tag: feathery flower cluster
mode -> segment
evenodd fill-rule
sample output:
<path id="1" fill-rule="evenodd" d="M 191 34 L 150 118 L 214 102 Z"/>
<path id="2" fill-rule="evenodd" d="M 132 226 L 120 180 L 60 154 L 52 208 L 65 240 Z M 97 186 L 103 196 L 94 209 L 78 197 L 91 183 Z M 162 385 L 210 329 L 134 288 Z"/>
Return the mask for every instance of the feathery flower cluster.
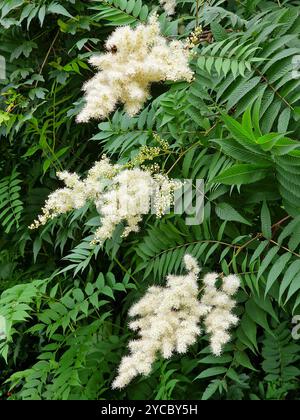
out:
<path id="1" fill-rule="evenodd" d="M 171 16 L 172 15 L 175 13 L 176 5 L 176 0 L 160 0 L 160 3 L 164 9 L 167 15 Z"/>
<path id="2" fill-rule="evenodd" d="M 129 165 L 130 167 L 134 167 L 138 165 L 142 165 L 145 161 L 152 161 L 160 155 L 161 151 L 160 147 L 154 146 L 150 146 L 144 145 L 146 146 L 142 146 L 139 150 L 139 153 L 132 159 Z"/>
<path id="3" fill-rule="evenodd" d="M 58 173 L 58 178 L 65 183 L 66 187 L 55 191 L 48 198 L 42 212 L 29 228 L 34 229 L 45 224 L 48 220 L 75 209 L 81 208 L 89 201 L 94 202 L 101 218 L 101 226 L 95 233 L 94 243 L 102 243 L 107 239 L 111 238 L 117 225 L 123 221 L 127 224 L 122 237 L 128 236 L 132 232 L 137 232 L 143 215 L 147 214 L 154 208 L 156 216 L 160 217 L 167 212 L 173 203 L 175 190 L 181 186 L 180 182 L 170 179 L 164 174 L 153 174 L 148 170 L 144 170 L 137 168 L 127 169 L 122 166 L 111 164 L 105 155 L 100 162 L 96 162 L 89 172 L 86 179 L 81 180 L 77 174 L 65 172 Z"/>
<path id="4" fill-rule="evenodd" d="M 156 185 L 154 191 L 154 198 L 153 200 L 154 212 L 159 219 L 170 210 L 170 208 L 174 203 L 174 191 L 179 188 L 182 184 L 178 181 L 170 181 L 168 177 L 160 173 L 158 173 L 153 176 Z"/>
<path id="5" fill-rule="evenodd" d="M 121 166 L 110 164 L 109 160 L 105 155 L 101 161 L 95 163 L 95 164 L 89 171 L 85 180 L 80 180 L 79 176 L 75 173 L 70 173 L 66 171 L 57 173 L 57 177 L 64 182 L 66 187 L 57 190 L 49 196 L 42 210 L 42 214 L 38 216 L 38 219 L 34 221 L 30 228 L 35 229 L 42 225 L 46 225 L 47 221 L 72 210 L 82 208 L 88 200 L 96 201 L 101 193 L 103 193 L 106 184 L 105 184 L 104 180 L 112 180 L 120 170 Z"/>
<path id="6" fill-rule="evenodd" d="M 153 137 L 154 139 L 158 144 L 158 146 L 149 146 L 145 145 L 140 148 L 138 153 L 131 161 L 128 165 L 128 167 L 142 166 L 145 161 L 152 161 L 156 158 L 161 154 L 169 154 L 170 152 L 170 146 L 168 142 L 160 137 L 157 133 L 153 133 Z M 156 173 L 156 170 L 152 171 Z"/>
<path id="7" fill-rule="evenodd" d="M 167 279 L 167 285 L 165 288 L 157 287 L 150 287 L 145 296 L 136 304 L 130 309 L 130 316 L 133 317 L 139 316 L 139 318 L 130 323 L 130 328 L 135 331 L 139 331 L 140 339 L 129 342 L 130 355 L 123 358 L 119 370 L 118 375 L 113 384 L 113 388 L 123 388 L 135 377 L 140 374 L 147 375 L 151 372 L 152 365 L 157 357 L 157 353 L 160 352 L 164 358 L 170 358 L 174 352 L 185 353 L 188 347 L 196 342 L 196 338 L 200 333 L 200 328 L 198 325 L 200 310 L 199 303 L 197 299 L 198 292 L 197 277 L 199 270 L 198 266 L 193 258 L 188 255 L 184 259 L 188 274 L 185 276 L 169 276 Z"/>
<path id="8" fill-rule="evenodd" d="M 191 255 L 185 255 L 184 261 L 188 274 L 183 276 L 167 276 L 167 287 L 150 287 L 144 297 L 130 309 L 129 315 L 137 318 L 128 325 L 131 329 L 138 332 L 139 339 L 131 341 L 129 345 L 130 354 L 122 359 L 118 372 L 118 376 L 112 384 L 112 388 L 124 388 L 132 379 L 140 374 L 148 375 L 156 358 L 159 353 L 166 359 L 170 358 L 175 352 L 186 353 L 188 347 L 196 342 L 197 338 L 201 333 L 200 322 L 203 319 L 207 334 L 211 334 L 211 347 L 214 355 L 218 356 L 222 353 L 222 348 L 230 339 L 228 331 L 231 326 L 237 324 L 238 320 L 231 312 L 236 304 L 232 297 L 237 291 L 240 285 L 239 279 L 234 275 L 226 277 L 220 290 L 216 288 L 217 273 L 205 275 L 204 282 L 205 287 L 204 294 L 199 302 L 198 297 L 199 292 L 197 281 L 200 270 L 196 260 Z"/>
<path id="9" fill-rule="evenodd" d="M 222 348 L 230 341 L 229 329 L 233 326 L 237 325 L 239 321 L 238 317 L 232 314 L 232 311 L 236 305 L 236 301 L 232 298 L 236 293 L 240 286 L 240 281 L 236 275 L 230 275 L 224 278 L 220 289 L 217 289 L 216 284 L 219 276 L 215 273 L 210 273 L 205 276 L 203 281 L 205 286 L 203 295 L 201 299 L 201 311 L 204 321 L 206 332 L 211 335 L 210 341 L 212 352 L 215 356 L 220 356 L 222 352 Z"/>
<path id="10" fill-rule="evenodd" d="M 164 139 L 160 137 L 157 133 L 153 133 L 153 137 L 157 142 L 160 146 L 161 150 L 164 152 L 169 152 L 170 150 L 170 146 L 168 142 Z"/>
<path id="11" fill-rule="evenodd" d="M 192 49 L 199 44 L 201 35 L 202 35 L 203 31 L 203 30 L 202 26 L 197 26 L 193 32 L 189 35 L 188 40 L 188 45 L 190 49 Z"/>
<path id="12" fill-rule="evenodd" d="M 121 171 L 114 179 L 110 187 L 95 203 L 98 211 L 102 217 L 102 225 L 95 233 L 94 243 L 102 243 L 107 239 L 111 238 L 115 229 L 122 221 L 126 221 L 127 226 L 125 228 L 122 236 L 127 237 L 130 233 L 139 231 L 139 224 L 142 220 L 142 216 L 149 213 L 153 210 L 155 215 L 159 218 L 168 212 L 174 200 L 174 191 L 182 185 L 179 181 L 171 180 L 165 175 L 161 174 L 156 174 L 152 175 L 150 171 L 135 168 Z"/>
<path id="13" fill-rule="evenodd" d="M 173 81 L 181 80 L 192 81 L 194 74 L 189 67 L 190 50 L 180 41 L 168 42 L 160 33 L 160 26 L 156 15 L 152 15 L 149 19 L 149 24 L 140 24 L 134 30 L 128 26 L 117 28 L 106 42 L 107 53 L 94 56 L 90 59 L 90 63 L 99 70 L 93 78 L 84 85 L 86 104 L 77 117 L 77 122 L 87 122 L 91 119 L 102 119 L 107 117 L 115 108 L 118 103 L 123 103 L 126 111 L 130 116 L 138 113 L 149 96 L 150 83 L 168 80 Z"/>

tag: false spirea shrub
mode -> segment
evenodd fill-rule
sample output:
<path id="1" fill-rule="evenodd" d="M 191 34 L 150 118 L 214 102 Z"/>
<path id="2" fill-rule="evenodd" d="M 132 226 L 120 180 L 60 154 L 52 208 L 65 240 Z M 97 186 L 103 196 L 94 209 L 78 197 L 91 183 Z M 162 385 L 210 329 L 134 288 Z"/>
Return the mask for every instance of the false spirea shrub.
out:
<path id="1" fill-rule="evenodd" d="M 52 1 L 30 3 L 22 1 L 0 3 L 0 54 L 6 62 L 6 73 L 0 84 L 0 340 L 1 399 L 295 399 L 299 399 L 299 343 L 292 333 L 300 308 L 300 217 L 300 164 L 299 131 L 300 81 L 296 58 L 300 55 L 299 32 L 299 8 L 296 1 L 210 2 L 185 2 L 160 0 Z M 198 179 L 205 180 L 203 221 L 189 226 L 186 215 L 173 210 L 174 195 L 187 179 L 194 186 L 184 209 L 194 209 Z"/>

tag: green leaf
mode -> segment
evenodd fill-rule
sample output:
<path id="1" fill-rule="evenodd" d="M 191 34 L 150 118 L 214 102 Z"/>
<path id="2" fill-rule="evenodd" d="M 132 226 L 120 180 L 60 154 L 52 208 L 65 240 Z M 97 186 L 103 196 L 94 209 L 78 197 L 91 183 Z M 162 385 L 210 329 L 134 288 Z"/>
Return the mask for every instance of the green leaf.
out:
<path id="1" fill-rule="evenodd" d="M 222 220 L 229 221 L 234 221 L 245 224 L 251 227 L 251 223 L 248 221 L 230 205 L 226 203 L 221 203 L 217 205 L 216 209 L 216 213 L 218 217 Z"/>
<path id="2" fill-rule="evenodd" d="M 285 269 L 292 256 L 292 254 L 290 253 L 286 253 L 280 257 L 273 266 L 269 273 L 265 290 L 265 297 L 266 297 L 269 291 L 275 282 L 279 277 L 281 274 Z"/>
<path id="3" fill-rule="evenodd" d="M 236 371 L 232 368 L 231 367 L 228 371 L 226 376 L 228 377 L 235 382 L 240 383 L 238 384 L 242 384 L 243 383 L 240 378 L 240 377 Z"/>
<path id="4" fill-rule="evenodd" d="M 227 372 L 227 368 L 223 367 L 211 367 L 213 368 L 209 368 L 201 372 L 194 380 L 201 379 L 205 379 L 209 377 L 215 376 L 223 374 Z"/>
<path id="5" fill-rule="evenodd" d="M 199 360 L 199 363 L 208 364 L 223 364 L 230 363 L 232 360 L 232 356 L 229 354 L 225 354 L 218 357 L 211 355 L 207 356 L 202 359 Z"/>
<path id="6" fill-rule="evenodd" d="M 270 169 L 260 165 L 250 164 L 237 164 L 226 170 L 216 177 L 212 182 L 217 183 L 221 183 L 227 185 L 238 185 L 249 184 L 254 183 L 266 177 L 270 173 Z"/>
<path id="7" fill-rule="evenodd" d="M 6 3 L 3 5 L 1 5 L 2 9 L 1 17 L 3 18 L 9 14 L 10 12 L 23 5 L 24 1 L 25 0 L 9 0 L 5 2 L 0 2 L 2 3 Z"/>
<path id="8" fill-rule="evenodd" d="M 259 325 L 263 328 L 271 335 L 273 335 L 272 331 L 271 331 L 268 323 L 266 313 L 253 301 L 255 300 L 250 299 L 246 304 L 246 309 L 247 313 L 254 322 Z"/>
<path id="9" fill-rule="evenodd" d="M 235 361 L 240 365 L 254 371 L 258 371 L 259 370 L 255 369 L 250 360 L 248 355 L 243 351 L 239 351 L 235 353 Z"/>
<path id="10" fill-rule="evenodd" d="M 71 18 L 72 18 L 72 15 L 66 10 L 64 6 L 63 6 L 58 3 L 54 2 L 55 3 L 51 3 L 47 8 L 47 12 L 49 15 L 49 13 L 61 15 Z"/>
<path id="11" fill-rule="evenodd" d="M 267 202 L 265 201 L 264 200 L 263 205 L 261 211 L 261 218 L 262 232 L 264 237 L 268 239 L 271 239 L 272 237 L 272 230 L 271 217 Z"/>
<path id="12" fill-rule="evenodd" d="M 254 348 L 258 350 L 257 337 L 257 326 L 256 324 L 247 313 L 245 313 L 242 318 L 240 325 L 241 328 L 245 335 L 252 344 L 253 344 Z"/>
<path id="13" fill-rule="evenodd" d="M 208 400 L 215 394 L 219 387 L 220 383 L 220 381 L 218 380 L 214 380 L 216 381 L 213 381 L 208 385 L 206 389 L 202 395 L 202 396 L 201 400 L 205 401 Z"/>
<path id="14" fill-rule="evenodd" d="M 42 5 L 40 9 L 39 10 L 38 16 L 40 23 L 41 28 L 43 25 L 46 13 L 46 9 L 47 10 L 45 5 Z"/>
<path id="15" fill-rule="evenodd" d="M 275 246 L 269 250 L 267 254 L 261 263 L 257 276 L 258 281 L 273 260 L 275 256 L 276 256 L 280 249 L 280 247 L 279 246 Z"/>
<path id="16" fill-rule="evenodd" d="M 222 114 L 222 118 L 226 125 L 228 129 L 235 139 L 242 143 L 254 143 L 252 134 L 248 132 L 248 130 L 243 127 L 240 123 L 233 118 L 225 114 Z"/>
<path id="17" fill-rule="evenodd" d="M 300 270 L 300 261 L 296 259 L 289 267 L 286 271 L 284 275 L 283 281 L 281 283 L 279 293 L 279 302 L 282 302 L 282 299 L 283 295 L 294 279 L 297 274 L 299 274 Z"/>

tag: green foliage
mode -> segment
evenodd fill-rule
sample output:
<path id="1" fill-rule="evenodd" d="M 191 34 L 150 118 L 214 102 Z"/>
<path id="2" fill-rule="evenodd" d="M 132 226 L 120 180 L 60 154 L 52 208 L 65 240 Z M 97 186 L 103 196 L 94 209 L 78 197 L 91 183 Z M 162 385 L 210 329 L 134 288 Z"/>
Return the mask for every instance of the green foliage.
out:
<path id="1" fill-rule="evenodd" d="M 147 5 L 143 4 L 141 0 L 126 0 L 122 1 L 116 0 L 108 0 L 96 5 L 92 7 L 93 10 L 97 10 L 100 12 L 96 14 L 95 19 L 99 20 L 107 20 L 110 25 L 114 26 L 134 23 L 138 21 L 146 21 L 149 13 L 149 9 Z"/>
<path id="2" fill-rule="evenodd" d="M 19 221 L 20 221 L 23 209 L 23 204 L 20 198 L 21 185 L 22 181 L 18 178 L 21 173 L 18 173 L 15 166 L 11 175 L 3 178 L 0 183 L 0 220 L 5 233 L 9 233 L 13 227 L 17 229 L 19 228 Z"/>
<path id="3" fill-rule="evenodd" d="M 245 70 L 253 71 L 250 63 L 263 60 L 252 56 L 259 47 L 252 46 L 254 44 L 245 45 L 239 37 L 229 40 L 227 34 L 222 41 L 213 43 L 202 50 L 201 51 L 197 63 L 198 67 L 202 70 L 206 69 L 210 75 L 214 69 L 220 77 L 222 72 L 226 77 L 231 70 L 233 76 L 236 78 L 238 74 L 245 77 Z"/>
<path id="4" fill-rule="evenodd" d="M 267 336 L 264 341 L 264 345 L 262 353 L 264 360 L 262 366 L 267 375 L 266 378 L 267 382 L 293 383 L 300 373 L 298 368 L 294 366 L 299 359 L 299 346 L 295 343 L 291 343 L 291 338 L 286 328 L 287 324 L 282 324 L 275 333 L 275 336 Z"/>
<path id="5" fill-rule="evenodd" d="M 103 399 L 292 400 L 299 400 L 299 342 L 292 336 L 292 318 L 300 314 L 300 142 L 300 78 L 293 77 L 294 57 L 300 55 L 300 29 L 299 6 L 296 1 L 204 1 L 197 12 L 195 1 L 179 1 L 174 18 L 169 19 L 155 0 L 36 1 L 6 0 L 0 2 L 0 55 L 6 58 L 7 79 L 0 81 L 0 314 L 6 319 L 5 334 L 0 335 L 1 399 L 32 400 Z M 156 362 L 150 377 L 140 377 L 121 392 L 110 388 L 130 334 L 127 325 L 127 311 L 149 285 L 165 283 L 165 276 L 182 272 L 181 258 L 188 252 L 208 271 L 238 274 L 243 282 L 237 297 L 240 322 L 220 359 L 211 356 L 207 336 L 202 336 L 187 354 Z M 38 231 L 30 232 L 28 227 L 36 217 L 49 193 L 59 187 L 54 172 L 64 169 L 84 174 L 104 152 L 115 162 L 126 164 L 136 157 L 142 146 L 160 147 L 159 138 L 169 144 L 150 164 L 157 163 L 170 177 L 205 181 L 204 221 L 194 227 L 186 224 L 187 215 L 170 214 L 157 221 L 152 215 L 145 219 L 139 232 L 122 239 L 122 225 L 104 246 L 91 246 L 92 233 L 100 224 L 100 217 L 91 205 L 53 220 Z M 89 56 L 104 49 L 104 42 L 116 26 L 145 22 L 152 11 L 159 11 L 163 34 L 170 39 L 184 39 L 200 24 L 202 29 L 191 65 L 196 75 L 192 83 L 153 84 L 149 99 L 141 113 L 132 119 L 118 108 L 106 121 L 75 125 L 75 118 L 82 104 L 82 85 L 94 74 L 88 63 Z"/>

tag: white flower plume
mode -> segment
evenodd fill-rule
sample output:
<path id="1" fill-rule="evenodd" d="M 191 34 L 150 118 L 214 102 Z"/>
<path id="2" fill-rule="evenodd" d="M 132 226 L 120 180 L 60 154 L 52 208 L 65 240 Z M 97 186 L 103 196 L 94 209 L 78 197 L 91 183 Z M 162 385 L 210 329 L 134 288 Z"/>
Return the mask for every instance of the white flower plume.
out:
<path id="1" fill-rule="evenodd" d="M 175 352 L 183 354 L 187 352 L 189 346 L 195 343 L 201 332 L 200 323 L 202 319 L 207 333 L 211 334 L 211 343 L 212 353 L 217 356 L 221 354 L 223 346 L 230 340 L 229 328 L 238 323 L 238 318 L 231 313 L 236 304 L 232 297 L 237 291 L 240 285 L 239 280 L 234 274 L 224 278 L 221 290 L 216 289 L 217 273 L 207 274 L 204 279 L 204 294 L 199 302 L 198 297 L 199 292 L 197 281 L 200 270 L 196 260 L 191 255 L 185 255 L 184 261 L 188 274 L 183 276 L 167 276 L 167 287 L 150 287 L 144 297 L 131 308 L 129 315 L 137 318 L 128 325 L 132 330 L 137 331 L 139 338 L 130 342 L 128 346 L 130 351 L 128 356 L 124 356 L 118 369 L 118 374 L 111 387 L 121 389 L 125 387 L 138 375 L 147 375 L 151 372 L 152 366 L 159 354 L 164 358 L 169 359 Z"/>
<path id="2" fill-rule="evenodd" d="M 101 225 L 95 234 L 94 243 L 102 243 L 113 235 L 115 229 L 122 221 L 127 223 L 123 234 L 124 238 L 130 233 L 139 231 L 139 225 L 144 215 L 149 213 L 154 208 L 156 216 L 160 217 L 168 211 L 174 200 L 174 191 L 181 186 L 180 182 L 173 180 L 162 174 L 153 174 L 149 171 L 137 168 L 127 169 L 119 165 L 114 165 L 110 163 L 108 158 L 104 156 L 101 161 L 95 163 L 88 173 L 86 179 L 81 180 L 76 173 L 62 172 L 57 174 L 67 187 L 54 191 L 48 198 L 42 211 L 38 218 L 29 228 L 34 229 L 47 223 L 47 221 L 72 210 L 81 208 L 89 201 L 94 203 L 100 215 Z"/>
<path id="3" fill-rule="evenodd" d="M 236 303 L 232 297 L 237 291 L 240 286 L 240 281 L 236 275 L 230 275 L 224 278 L 221 289 L 217 289 L 216 284 L 219 274 L 213 273 L 205 275 L 204 280 L 204 292 L 201 301 L 202 316 L 204 317 L 204 321 L 206 332 L 211 335 L 210 339 L 212 352 L 215 356 L 220 356 L 223 348 L 231 339 L 229 332 L 230 328 L 238 324 L 239 320 L 232 312 L 232 311 L 236 305 Z"/>
<path id="4" fill-rule="evenodd" d="M 189 67 L 190 49 L 180 41 L 169 42 L 160 33 L 160 28 L 157 16 L 152 14 L 148 24 L 140 24 L 135 29 L 125 26 L 116 29 L 106 42 L 107 53 L 93 56 L 89 61 L 99 72 L 84 85 L 86 104 L 77 117 L 77 122 L 87 122 L 91 119 L 102 119 L 107 117 L 115 108 L 118 103 L 123 103 L 126 111 L 130 116 L 138 113 L 149 96 L 149 88 L 152 82 L 187 80 L 192 81 L 194 73 Z"/>
<path id="5" fill-rule="evenodd" d="M 139 317 L 130 323 L 130 328 L 135 331 L 138 331 L 140 338 L 129 343 L 130 354 L 122 359 L 119 369 L 118 375 L 113 384 L 113 388 L 124 388 L 132 379 L 140 374 L 146 375 L 150 373 L 153 364 L 159 352 L 165 358 L 170 358 L 174 352 L 185 353 L 190 345 L 194 344 L 201 331 L 199 325 L 200 306 L 197 298 L 198 292 L 197 277 L 200 270 L 196 262 L 191 256 L 187 255 L 184 259 L 188 274 L 184 276 L 169 276 L 167 279 L 167 284 L 165 288 L 157 287 L 150 287 L 144 297 L 130 309 L 130 317 Z"/>
<path id="6" fill-rule="evenodd" d="M 160 0 L 160 3 L 164 9 L 167 15 L 171 16 L 172 15 L 175 13 L 176 5 L 176 0 Z"/>

